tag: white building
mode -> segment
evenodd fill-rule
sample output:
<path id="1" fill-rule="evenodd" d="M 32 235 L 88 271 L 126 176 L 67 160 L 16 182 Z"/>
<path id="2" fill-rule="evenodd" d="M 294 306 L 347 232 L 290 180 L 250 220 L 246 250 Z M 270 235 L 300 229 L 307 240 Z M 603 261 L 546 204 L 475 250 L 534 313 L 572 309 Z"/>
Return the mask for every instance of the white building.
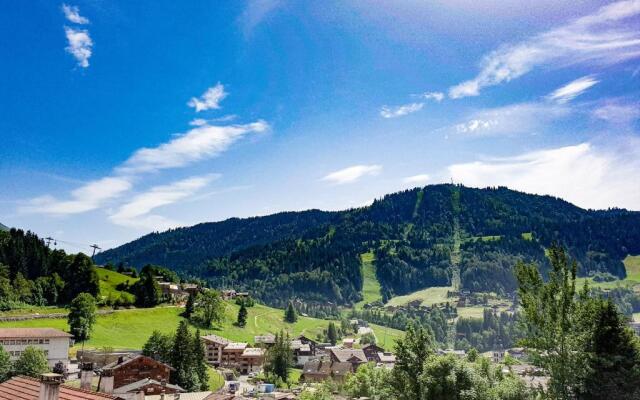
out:
<path id="1" fill-rule="evenodd" d="M 60 330 L 51 328 L 0 328 L 0 344 L 9 354 L 12 360 L 17 360 L 28 346 L 32 346 L 43 350 L 48 360 L 50 367 L 54 367 L 56 363 L 62 361 L 65 365 L 69 365 L 69 348 L 72 343 L 73 336 Z"/>

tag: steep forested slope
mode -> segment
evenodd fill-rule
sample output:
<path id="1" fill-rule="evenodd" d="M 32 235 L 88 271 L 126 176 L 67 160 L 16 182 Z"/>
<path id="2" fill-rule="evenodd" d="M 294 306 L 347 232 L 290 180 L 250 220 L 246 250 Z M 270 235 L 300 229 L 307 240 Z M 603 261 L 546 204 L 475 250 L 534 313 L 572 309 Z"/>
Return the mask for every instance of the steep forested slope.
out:
<path id="1" fill-rule="evenodd" d="M 433 185 L 388 195 L 367 207 L 331 213 L 316 210 L 210 223 L 148 235 L 130 243 L 96 256 L 99 262 L 123 262 L 139 267 L 147 263 L 161 264 L 185 274 L 201 277 L 214 286 L 246 288 L 268 304 L 281 305 L 290 298 L 297 297 L 307 301 L 327 301 L 348 304 L 358 300 L 363 286 L 358 254 L 369 251 L 376 252 L 376 271 L 385 299 L 428 286 L 449 285 L 459 270 L 460 286 L 473 291 L 491 290 L 509 292 L 516 288 L 511 270 L 516 261 L 535 262 L 546 269 L 545 248 L 555 241 L 565 245 L 578 262 L 581 274 L 602 270 L 622 278 L 625 272 L 621 261 L 627 253 L 640 254 L 640 213 L 623 210 L 594 211 L 581 209 L 561 199 L 527 194 L 503 188 L 474 189 L 456 185 Z"/>

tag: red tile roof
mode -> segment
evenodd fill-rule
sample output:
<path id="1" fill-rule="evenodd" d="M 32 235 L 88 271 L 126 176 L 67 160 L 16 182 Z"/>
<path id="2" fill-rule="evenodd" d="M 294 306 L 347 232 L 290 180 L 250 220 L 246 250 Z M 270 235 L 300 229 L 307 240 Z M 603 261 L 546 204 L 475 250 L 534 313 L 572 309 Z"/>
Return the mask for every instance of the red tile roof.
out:
<path id="1" fill-rule="evenodd" d="M 63 331 L 57 329 L 51 328 L 0 328 L 0 338 L 18 338 L 41 337 L 45 338 L 60 337 L 72 337 L 72 335 Z"/>
<path id="2" fill-rule="evenodd" d="M 0 384 L 0 399 L 5 400 L 38 400 L 41 382 L 37 379 L 23 376 L 18 376 Z M 117 399 L 117 397 L 102 393 L 79 389 L 64 385 L 60 385 L 59 400 L 112 400 Z"/>

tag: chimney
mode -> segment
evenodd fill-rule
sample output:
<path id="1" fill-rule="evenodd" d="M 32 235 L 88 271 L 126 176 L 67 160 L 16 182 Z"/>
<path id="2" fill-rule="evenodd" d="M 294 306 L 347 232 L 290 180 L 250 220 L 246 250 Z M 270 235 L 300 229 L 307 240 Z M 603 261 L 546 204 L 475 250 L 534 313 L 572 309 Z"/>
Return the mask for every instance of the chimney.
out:
<path id="1" fill-rule="evenodd" d="M 92 390 L 93 368 L 93 363 L 87 362 L 81 364 L 80 369 L 81 367 L 80 378 L 80 388 L 86 390 Z"/>
<path id="2" fill-rule="evenodd" d="M 60 385 L 63 381 L 63 376 L 59 374 L 51 373 L 47 373 L 40 375 L 40 384 L 39 395 L 38 400 L 59 400 L 59 395 Z"/>
<path id="3" fill-rule="evenodd" d="M 103 370 L 101 375 L 99 391 L 108 394 L 112 394 L 114 389 L 114 379 L 113 372 L 110 368 L 105 370 Z"/>

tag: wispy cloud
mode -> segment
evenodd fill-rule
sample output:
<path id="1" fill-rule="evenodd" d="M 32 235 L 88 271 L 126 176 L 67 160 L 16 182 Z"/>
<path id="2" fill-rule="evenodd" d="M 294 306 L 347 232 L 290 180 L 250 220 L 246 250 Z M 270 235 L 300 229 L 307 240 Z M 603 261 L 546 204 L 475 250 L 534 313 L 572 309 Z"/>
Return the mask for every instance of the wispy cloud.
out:
<path id="1" fill-rule="evenodd" d="M 465 121 L 455 125 L 452 130 L 456 134 L 461 134 L 471 136 L 486 136 L 505 135 L 528 134 L 538 133 L 539 130 L 543 129 L 550 123 L 568 116 L 572 112 L 570 108 L 564 105 L 544 102 L 531 102 L 529 103 L 519 103 L 502 107 L 479 110 L 470 114 Z"/>
<path id="2" fill-rule="evenodd" d="M 93 43 L 89 35 L 88 30 L 82 29 L 77 29 L 69 27 L 65 27 L 65 34 L 69 45 L 64 49 L 76 59 L 78 66 L 86 69 L 89 65 L 89 59 L 92 54 L 92 49 Z"/>
<path id="3" fill-rule="evenodd" d="M 600 82 L 591 76 L 586 76 L 575 80 L 557 89 L 550 94 L 548 98 L 561 104 L 568 102 L 572 100 L 586 91 L 586 90 Z"/>
<path id="4" fill-rule="evenodd" d="M 322 180 L 337 184 L 346 184 L 355 182 L 365 176 L 374 176 L 379 174 L 382 170 L 382 165 L 356 165 L 354 166 L 348 167 L 331 173 L 323 177 Z"/>
<path id="5" fill-rule="evenodd" d="M 570 146 L 531 152 L 508 158 L 501 158 L 451 165 L 448 169 L 448 173 L 454 181 L 467 185 L 477 187 L 495 186 L 499 185 L 531 193 L 559 196 L 582 207 L 599 209 L 614 206 L 640 210 L 640 185 L 630 185 L 640 169 L 640 141 L 636 138 L 628 138 L 621 143 L 608 147 L 597 146 L 591 143 L 586 143 Z"/>
<path id="6" fill-rule="evenodd" d="M 430 175 L 426 174 L 417 174 L 419 175 L 409 176 L 402 179 L 402 182 L 409 185 L 424 185 L 428 183 L 431 179 Z"/>
<path id="7" fill-rule="evenodd" d="M 62 4 L 62 9 L 66 19 L 70 22 L 77 24 L 88 24 L 90 21 L 86 18 L 80 15 L 78 6 L 70 6 L 66 4 Z"/>
<path id="8" fill-rule="evenodd" d="M 407 115 L 418 111 L 423 108 L 424 103 L 411 103 L 403 105 L 395 107 L 385 106 L 381 107 L 380 113 L 381 117 L 386 118 L 395 118 Z"/>
<path id="9" fill-rule="evenodd" d="M 170 141 L 153 148 L 144 148 L 137 150 L 117 171 L 126 174 L 148 172 L 171 168 L 182 167 L 188 164 L 207 158 L 215 157 L 226 150 L 235 142 L 250 133 L 257 133 L 266 131 L 270 126 L 264 121 L 260 120 L 251 124 L 222 126 L 204 125 L 196 126 L 184 134 Z"/>
<path id="10" fill-rule="evenodd" d="M 82 213 L 97 209 L 102 206 L 107 202 L 120 196 L 132 188 L 131 178 L 127 177 L 106 177 L 88 183 L 76 189 L 71 192 L 71 199 L 65 200 L 59 200 L 51 196 L 44 196 L 33 199 L 26 205 L 19 208 L 19 212 L 30 213 L 39 213 L 51 215 L 69 215 Z"/>
<path id="11" fill-rule="evenodd" d="M 284 0 L 248 0 L 245 8 L 238 20 L 239 23 L 245 37 L 250 36 L 254 29 L 271 14 L 284 4 Z"/>
<path id="12" fill-rule="evenodd" d="M 118 225 L 143 229 L 158 230 L 162 230 L 177 226 L 178 223 L 160 215 L 150 214 L 154 209 L 175 203 L 181 200 L 191 197 L 218 177 L 217 175 L 207 175 L 203 176 L 195 176 L 166 185 L 156 186 L 143 193 L 136 195 L 129 201 L 119 207 L 115 213 L 108 217 L 114 223 Z"/>
<path id="13" fill-rule="evenodd" d="M 189 100 L 188 106 L 195 108 L 196 112 L 204 111 L 211 109 L 219 109 L 220 107 L 219 103 L 225 98 L 227 97 L 228 93 L 224 91 L 224 86 L 219 81 L 214 87 L 209 88 L 198 98 L 194 97 Z"/>
<path id="14" fill-rule="evenodd" d="M 598 119 L 602 120 L 617 126 L 631 127 L 634 122 L 640 119 L 640 102 L 636 101 L 627 101 L 623 99 L 608 99 L 593 110 L 593 116 Z"/>
<path id="15" fill-rule="evenodd" d="M 437 102 L 441 102 L 444 98 L 445 94 L 441 92 L 426 92 L 421 95 L 420 96 L 425 99 L 429 100 L 433 100 Z"/>
<path id="16" fill-rule="evenodd" d="M 448 94 L 453 99 L 471 96 L 477 96 L 483 88 L 511 81 L 527 73 L 538 66 L 554 64 L 560 66 L 589 62 L 604 65 L 614 64 L 633 58 L 640 57 L 640 31 L 634 23 L 624 24 L 625 20 L 640 14 L 640 0 L 629 0 L 614 3 L 604 6 L 594 13 L 572 21 L 566 25 L 537 35 L 530 40 L 512 45 L 506 45 L 492 52 L 484 57 L 479 74 L 474 78 L 451 87 Z"/>

